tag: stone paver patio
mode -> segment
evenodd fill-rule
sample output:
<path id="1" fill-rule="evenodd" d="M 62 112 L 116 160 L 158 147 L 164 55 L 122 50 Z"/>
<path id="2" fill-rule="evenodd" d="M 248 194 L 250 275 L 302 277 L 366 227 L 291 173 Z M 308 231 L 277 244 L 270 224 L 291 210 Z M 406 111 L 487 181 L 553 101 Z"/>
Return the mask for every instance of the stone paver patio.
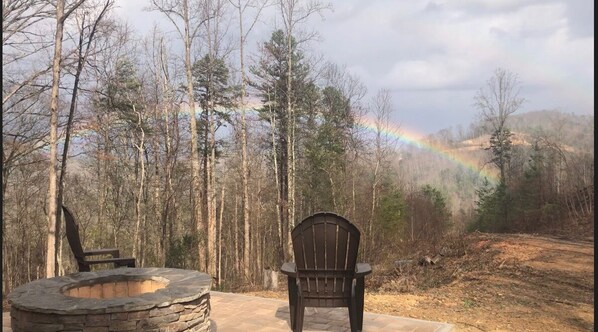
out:
<path id="1" fill-rule="evenodd" d="M 211 310 L 210 317 L 212 326 L 211 331 L 227 332 L 256 331 L 272 332 L 277 331 L 290 331 L 289 310 L 287 301 L 211 291 Z M 390 331 L 429 332 L 446 332 L 453 331 L 452 324 L 413 319 L 387 315 L 366 313 L 364 315 L 363 331 Z M 347 308 L 306 308 L 304 327 L 304 332 L 323 331 L 349 331 L 349 321 Z M 10 331 L 10 314 L 6 311 L 3 315 L 2 331 Z"/>

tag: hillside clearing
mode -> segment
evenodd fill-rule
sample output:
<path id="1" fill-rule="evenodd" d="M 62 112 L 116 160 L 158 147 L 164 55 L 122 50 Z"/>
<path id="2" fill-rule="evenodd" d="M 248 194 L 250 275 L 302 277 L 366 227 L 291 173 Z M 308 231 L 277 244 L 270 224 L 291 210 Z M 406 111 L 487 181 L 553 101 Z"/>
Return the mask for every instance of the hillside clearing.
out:
<path id="1" fill-rule="evenodd" d="M 594 248 L 593 239 L 572 241 L 555 238 L 529 235 L 473 234 L 466 236 L 462 244 L 463 252 L 445 257 L 439 264 L 426 268 L 416 266 L 417 272 L 411 271 L 411 279 L 414 284 L 409 291 L 394 291 L 392 286 L 405 279 L 406 275 L 397 273 L 392 277 L 372 278 L 366 287 L 379 289 L 366 294 L 365 311 L 453 323 L 458 331 L 594 331 Z M 287 299 L 286 291 L 273 292 L 251 292 L 252 295 Z"/>

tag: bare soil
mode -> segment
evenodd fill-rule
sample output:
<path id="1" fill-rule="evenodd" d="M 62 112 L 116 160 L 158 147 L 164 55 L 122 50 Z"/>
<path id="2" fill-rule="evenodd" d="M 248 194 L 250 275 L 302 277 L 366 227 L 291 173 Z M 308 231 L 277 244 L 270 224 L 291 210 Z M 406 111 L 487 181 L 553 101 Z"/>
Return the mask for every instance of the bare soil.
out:
<path id="1" fill-rule="evenodd" d="M 554 237 L 527 235 L 487 234 L 477 233 L 468 235 L 447 245 L 444 256 L 436 265 L 426 266 L 417 265 L 377 272 L 366 278 L 365 311 L 435 321 L 449 322 L 454 325 L 457 331 L 594 331 L 594 239 L 578 240 L 567 240 Z M 286 289 L 277 292 L 267 291 L 247 293 L 257 296 L 287 299 Z"/>

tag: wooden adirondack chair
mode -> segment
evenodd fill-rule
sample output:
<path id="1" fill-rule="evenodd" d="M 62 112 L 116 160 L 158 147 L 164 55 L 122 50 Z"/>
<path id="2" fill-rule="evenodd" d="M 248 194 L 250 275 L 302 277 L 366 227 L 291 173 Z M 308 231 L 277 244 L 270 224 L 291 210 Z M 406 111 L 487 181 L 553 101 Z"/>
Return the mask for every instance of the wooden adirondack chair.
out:
<path id="1" fill-rule="evenodd" d="M 78 268 L 79 272 L 90 272 L 90 265 L 108 263 L 114 263 L 114 267 L 135 267 L 135 258 L 120 258 L 119 249 L 100 249 L 84 251 L 81 244 L 78 227 L 72 214 L 65 206 L 62 206 L 66 228 L 65 227 L 67 239 L 78 264 Z M 111 255 L 113 258 L 107 258 L 90 260 L 85 257 L 90 256 L 95 256 L 97 255 Z"/>
<path id="2" fill-rule="evenodd" d="M 292 230 L 292 243 L 296 263 L 284 263 L 280 271 L 288 276 L 288 288 L 291 326 L 294 331 L 302 331 L 305 307 L 347 307 L 349 312 L 351 331 L 361 331 L 363 323 L 364 283 L 364 276 L 372 272 L 368 263 L 356 263 L 360 236 L 359 230 L 346 219 L 333 213 L 322 212 L 310 216 L 305 219 Z"/>

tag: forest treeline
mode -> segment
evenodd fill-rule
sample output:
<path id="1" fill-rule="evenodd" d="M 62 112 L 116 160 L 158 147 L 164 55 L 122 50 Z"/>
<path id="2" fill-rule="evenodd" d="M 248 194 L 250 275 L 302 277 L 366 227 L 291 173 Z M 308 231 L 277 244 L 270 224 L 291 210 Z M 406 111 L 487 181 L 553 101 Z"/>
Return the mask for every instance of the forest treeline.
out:
<path id="1" fill-rule="evenodd" d="M 477 149 L 487 164 L 501 174 L 499 183 L 490 183 L 468 170 L 426 168 L 437 161 L 407 154 L 395 139 L 390 120 L 394 107 L 388 90 L 372 91 L 342 65 L 317 57 L 316 33 L 309 29 L 308 20 L 326 14 L 329 7 L 319 2 L 242 0 L 148 0 L 146 10 L 159 13 L 171 25 L 137 33 L 114 15 L 114 0 L 42 1 L 18 0 L 3 2 L 3 91 L 2 118 L 3 294 L 30 280 L 73 272 L 77 269 L 63 232 L 60 204 L 73 210 L 85 248 L 120 247 L 123 256 L 136 256 L 138 266 L 161 266 L 200 270 L 212 274 L 219 289 L 241 289 L 259 284 L 265 269 L 278 269 L 284 261 L 292 259 L 289 231 L 303 218 L 317 211 L 333 211 L 346 217 L 361 229 L 360 260 L 377 265 L 389 264 L 419 247 L 438 252 L 446 235 L 470 230 L 539 232 L 553 227 L 586 225 L 593 214 L 593 149 L 568 148 L 558 134 L 538 132 L 527 145 L 512 144 L 509 120 L 492 127 L 498 116 L 490 114 L 463 133 L 463 138 L 489 134 L 488 147 Z M 276 12 L 278 22 L 254 52 L 248 53 L 247 42 L 265 7 Z M 366 115 L 376 126 L 368 132 L 358 123 Z M 435 139 L 453 145 L 459 141 L 440 133 Z M 506 72 L 498 70 L 486 88 L 493 89 L 491 82 Z M 455 194 L 461 198 L 455 209 Z M 504 120 L 516 118 L 509 112 Z"/>
<path id="2" fill-rule="evenodd" d="M 533 111 L 524 113 L 516 113 L 507 118 L 507 126 L 512 130 L 509 167 L 511 201 L 509 221 L 505 224 L 499 220 L 494 220 L 488 215 L 493 209 L 487 210 L 485 214 L 475 208 L 483 196 L 489 199 L 488 192 L 496 189 L 498 183 L 490 179 L 486 185 L 481 175 L 462 164 L 451 161 L 445 155 L 412 147 L 401 149 L 401 172 L 408 175 L 405 179 L 414 183 L 426 183 L 434 186 L 446 195 L 453 217 L 454 230 L 464 231 L 468 230 L 549 233 L 588 236 L 592 233 L 593 199 L 594 115 L 569 114 L 557 111 Z M 490 162 L 492 157 L 488 150 L 491 132 L 481 119 L 465 127 L 461 125 L 444 129 L 427 137 L 428 142 L 435 142 L 445 147 L 448 155 L 468 156 L 476 162 L 477 167 L 487 169 L 492 166 Z"/>

